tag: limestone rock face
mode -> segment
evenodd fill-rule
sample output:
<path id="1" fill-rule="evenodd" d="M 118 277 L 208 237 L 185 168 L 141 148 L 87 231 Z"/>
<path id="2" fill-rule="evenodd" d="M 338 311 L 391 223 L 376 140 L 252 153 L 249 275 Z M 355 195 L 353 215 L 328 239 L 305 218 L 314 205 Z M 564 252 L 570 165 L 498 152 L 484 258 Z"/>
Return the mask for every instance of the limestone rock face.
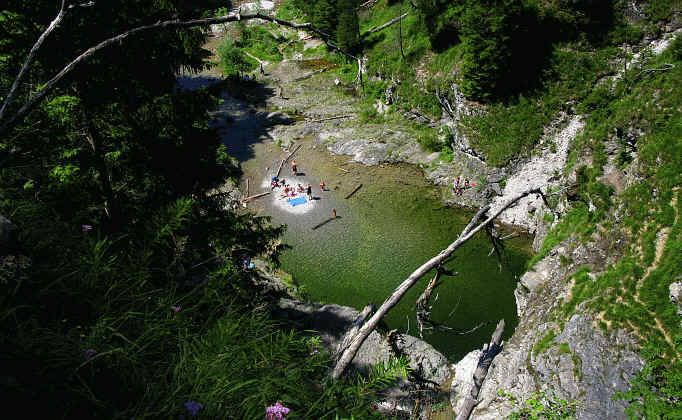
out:
<path id="1" fill-rule="evenodd" d="M 574 314 L 562 327 L 557 321 L 555 315 L 570 293 L 571 283 L 565 280 L 580 265 L 589 264 L 596 268 L 601 268 L 606 260 L 594 261 L 600 254 L 599 250 L 566 242 L 559 245 L 522 277 L 515 292 L 519 317 L 519 323 L 514 334 L 508 342 L 504 343 L 502 352 L 494 359 L 479 395 L 479 401 L 470 418 L 488 420 L 504 418 L 516 409 L 506 398 L 497 395 L 501 389 L 522 401 L 537 392 L 554 390 L 557 398 L 578 402 L 577 419 L 625 419 L 625 402 L 612 400 L 615 392 L 629 389 L 629 380 L 640 371 L 644 364 L 637 352 L 637 341 L 624 330 L 617 330 L 606 333 L 599 328 L 597 315 L 579 305 Z M 575 262 L 563 266 L 559 261 L 559 255 L 571 255 Z M 538 341 L 548 337 L 548 342 L 539 345 Z M 458 398 L 452 398 L 453 404 Z"/>
<path id="2" fill-rule="evenodd" d="M 318 332 L 323 344 L 327 350 L 333 353 L 337 352 L 346 332 L 361 313 L 353 308 L 334 304 L 323 305 L 312 302 L 307 303 L 283 297 L 277 304 L 279 313 L 288 320 L 293 322 L 302 328 Z M 445 382 L 449 377 L 448 360 L 429 344 L 417 338 L 402 334 L 396 343 L 397 349 L 408 357 L 410 363 L 424 379 L 438 383 Z M 365 371 L 369 365 L 387 361 L 393 352 L 387 340 L 374 330 L 368 337 L 360 348 L 351 365 L 355 370 Z"/>
<path id="3" fill-rule="evenodd" d="M 518 169 L 507 178 L 502 195 L 494 199 L 491 208 L 491 213 L 500 208 L 513 197 L 529 189 L 540 187 L 545 191 L 553 186 L 557 186 L 561 174 L 564 170 L 571 142 L 582 130 L 584 124 L 579 116 L 572 116 L 565 127 L 552 134 L 548 134 L 547 139 L 549 146 L 544 148 L 539 154 L 520 164 Z M 537 228 L 536 210 L 544 206 L 542 199 L 536 196 L 527 196 L 505 211 L 500 217 L 500 221 L 526 228 L 533 234 Z"/>
<path id="4" fill-rule="evenodd" d="M 677 305 L 677 312 L 682 318 L 682 282 L 678 281 L 670 284 L 669 289 L 669 295 L 671 302 Z"/>

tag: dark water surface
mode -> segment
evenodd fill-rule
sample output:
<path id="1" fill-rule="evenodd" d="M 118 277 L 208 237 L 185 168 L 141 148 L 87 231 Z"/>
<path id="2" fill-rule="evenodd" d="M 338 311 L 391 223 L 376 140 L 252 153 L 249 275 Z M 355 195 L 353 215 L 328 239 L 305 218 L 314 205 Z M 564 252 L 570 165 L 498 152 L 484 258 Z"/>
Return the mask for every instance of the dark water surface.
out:
<path id="1" fill-rule="evenodd" d="M 295 157 L 304 176 L 293 178 L 287 167 L 281 172 L 289 179 L 313 184 L 316 198 L 307 212 L 291 213 L 283 210 L 272 195 L 254 201 L 251 209 L 259 214 L 271 216 L 273 224 L 285 224 L 289 226 L 283 241 L 293 247 L 282 257 L 282 268 L 301 284 L 312 300 L 351 306 L 361 310 L 369 301 L 379 305 L 416 269 L 455 240 L 472 215 L 467 211 L 444 207 L 442 197 L 450 192 L 443 188 L 427 185 L 419 168 L 407 165 L 392 165 L 370 167 L 350 162 L 348 157 L 330 155 L 322 145 L 315 145 L 310 137 L 299 141 L 304 144 Z M 455 277 L 442 277 L 443 283 L 432 295 L 432 318 L 456 331 L 433 331 L 424 338 L 451 360 L 456 360 L 489 340 L 496 323 L 503 317 L 507 324 L 505 336 L 509 338 L 517 323 L 513 291 L 530 253 L 530 239 L 526 234 L 506 241 L 503 271 L 499 273 L 496 257 L 487 257 L 491 247 L 484 235 L 480 234 L 455 252 L 455 257 L 446 267 L 460 274 Z M 245 179 L 250 179 L 250 195 L 267 190 L 267 183 L 284 154 L 266 134 L 262 126 L 268 112 L 250 109 L 244 104 L 227 98 L 216 118 L 216 124 L 225 126 L 223 139 L 230 153 L 240 160 Z M 434 273 L 430 273 L 417 283 L 385 318 L 389 328 L 399 328 L 410 333 L 417 336 L 414 304 Z M 333 207 L 340 217 L 314 230 L 313 226 L 330 218 Z M 468 330 L 482 322 L 487 325 L 470 334 L 461 335 L 456 332 Z M 343 197 L 361 182 L 364 186 L 349 199 Z M 329 191 L 322 192 L 316 187 L 322 179 L 329 185 Z M 235 119 L 228 125 L 221 121 L 226 113 Z"/>

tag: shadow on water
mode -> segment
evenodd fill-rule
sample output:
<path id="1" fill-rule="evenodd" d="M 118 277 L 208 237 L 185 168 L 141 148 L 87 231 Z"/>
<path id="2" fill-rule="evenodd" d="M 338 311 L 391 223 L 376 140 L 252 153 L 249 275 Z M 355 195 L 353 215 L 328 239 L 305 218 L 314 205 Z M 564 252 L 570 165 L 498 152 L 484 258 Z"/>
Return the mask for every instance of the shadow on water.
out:
<path id="1" fill-rule="evenodd" d="M 218 128 L 229 155 L 242 162 L 255 158 L 254 145 L 272 139 L 267 131 L 268 127 L 276 125 L 290 125 L 296 123 L 296 119 L 281 113 L 270 112 L 264 111 L 258 107 L 265 104 L 266 99 L 274 94 L 273 89 L 267 87 L 261 82 L 252 80 L 246 81 L 235 78 L 223 79 L 201 75 L 178 77 L 177 81 L 181 88 L 191 90 L 206 88 L 210 90 L 215 90 L 215 94 L 221 98 L 222 102 L 215 111 L 211 113 L 213 127 Z"/>

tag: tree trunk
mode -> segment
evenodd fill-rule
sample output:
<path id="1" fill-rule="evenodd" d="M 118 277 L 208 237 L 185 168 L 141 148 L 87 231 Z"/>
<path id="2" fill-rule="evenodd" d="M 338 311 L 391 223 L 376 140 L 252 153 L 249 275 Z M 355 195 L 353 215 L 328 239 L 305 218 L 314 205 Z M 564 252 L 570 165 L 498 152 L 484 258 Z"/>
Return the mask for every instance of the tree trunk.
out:
<path id="1" fill-rule="evenodd" d="M 502 319 L 498 324 L 492 336 L 490 344 L 486 348 L 484 345 L 484 352 L 480 358 L 473 375 L 473 385 L 470 394 L 465 401 L 459 414 L 457 415 L 456 420 L 467 420 L 477 403 L 477 399 L 484 380 L 487 375 L 492 360 L 500 350 L 501 337 L 506 323 Z"/>

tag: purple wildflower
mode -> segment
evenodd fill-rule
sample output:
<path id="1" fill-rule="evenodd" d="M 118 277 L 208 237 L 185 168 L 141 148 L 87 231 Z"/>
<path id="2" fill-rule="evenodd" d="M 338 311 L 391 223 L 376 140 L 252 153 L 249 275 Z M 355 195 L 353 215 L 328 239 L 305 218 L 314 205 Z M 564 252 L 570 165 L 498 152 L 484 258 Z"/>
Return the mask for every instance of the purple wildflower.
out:
<path id="1" fill-rule="evenodd" d="M 82 230 L 83 232 L 87 232 L 91 230 L 92 230 L 92 226 L 90 225 L 85 224 L 83 225 L 82 226 Z"/>
<path id="2" fill-rule="evenodd" d="M 197 402 L 193 401 L 188 401 L 184 404 L 188 411 L 191 416 L 196 416 L 199 410 L 205 407 L 201 404 Z"/>
<path id="3" fill-rule="evenodd" d="M 290 411 L 290 409 L 281 405 L 281 401 L 277 401 L 275 405 L 266 408 L 266 420 L 287 420 L 283 415 L 287 415 Z"/>
<path id="4" fill-rule="evenodd" d="M 171 306 L 171 308 L 174 312 L 178 312 L 183 308 L 180 306 Z"/>
<path id="5" fill-rule="evenodd" d="M 85 353 L 85 357 L 87 361 L 88 360 L 92 357 L 97 353 L 97 351 L 93 349 L 87 349 Z"/>

